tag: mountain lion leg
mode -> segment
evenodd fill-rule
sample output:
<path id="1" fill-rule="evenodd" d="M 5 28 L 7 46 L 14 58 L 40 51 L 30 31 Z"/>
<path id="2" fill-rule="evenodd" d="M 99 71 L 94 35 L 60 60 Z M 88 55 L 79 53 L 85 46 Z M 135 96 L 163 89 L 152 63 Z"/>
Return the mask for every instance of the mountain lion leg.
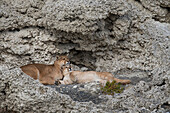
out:
<path id="1" fill-rule="evenodd" d="M 60 84 L 72 84 L 74 82 L 68 79 L 65 80 L 59 80 Z"/>

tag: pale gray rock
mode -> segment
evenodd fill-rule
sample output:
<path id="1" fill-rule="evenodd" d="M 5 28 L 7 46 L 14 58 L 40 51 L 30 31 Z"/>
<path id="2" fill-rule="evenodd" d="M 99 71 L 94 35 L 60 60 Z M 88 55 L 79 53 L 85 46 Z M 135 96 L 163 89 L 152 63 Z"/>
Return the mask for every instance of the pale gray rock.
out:
<path id="1" fill-rule="evenodd" d="M 43 1 L 35 0 L 21 0 L 17 1 L 9 0 L 1 0 L 0 3 L 0 110 L 3 112 L 63 112 L 117 112 L 121 113 L 128 112 L 144 112 L 148 113 L 153 112 L 169 112 L 170 110 L 170 55 L 170 38 L 169 9 L 170 0 L 164 0 L 101 0 L 47 0 Z M 112 97 L 103 95 L 95 96 L 95 98 L 106 99 L 107 101 L 98 102 L 97 104 L 89 101 L 83 102 L 71 99 L 67 93 L 61 94 L 56 89 L 44 86 L 22 73 L 19 67 L 30 63 L 39 63 L 52 64 L 54 61 L 57 53 L 68 53 L 71 62 L 75 70 L 88 70 L 105 71 L 113 73 L 117 77 L 132 79 L 132 84 L 126 87 L 126 89 L 122 94 L 118 94 Z M 90 95 L 98 92 L 98 85 L 92 83 L 87 84 L 83 84 L 87 87 L 81 89 L 86 91 Z M 80 84 L 77 84 L 69 87 L 79 88 Z M 70 91 L 66 88 L 65 92 Z"/>
<path id="2" fill-rule="evenodd" d="M 169 10 L 170 6 L 170 0 L 151 0 L 153 1 L 149 0 L 139 0 L 139 1 L 142 5 L 142 6 L 148 10 L 152 13 L 154 19 L 161 21 L 170 23 L 170 18 L 169 20 L 170 14 L 170 8 Z"/>

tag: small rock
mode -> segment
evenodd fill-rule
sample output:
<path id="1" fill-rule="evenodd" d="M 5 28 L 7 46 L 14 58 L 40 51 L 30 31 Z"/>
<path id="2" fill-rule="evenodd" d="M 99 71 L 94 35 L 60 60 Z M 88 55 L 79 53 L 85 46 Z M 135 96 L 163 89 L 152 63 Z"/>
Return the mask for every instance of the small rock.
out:
<path id="1" fill-rule="evenodd" d="M 74 86 L 73 87 L 73 88 L 77 88 L 77 85 L 76 85 Z"/>

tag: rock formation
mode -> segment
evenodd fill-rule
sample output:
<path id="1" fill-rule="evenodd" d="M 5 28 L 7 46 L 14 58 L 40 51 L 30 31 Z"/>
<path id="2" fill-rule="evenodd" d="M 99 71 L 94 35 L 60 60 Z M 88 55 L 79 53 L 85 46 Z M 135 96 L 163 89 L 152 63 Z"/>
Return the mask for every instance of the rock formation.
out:
<path id="1" fill-rule="evenodd" d="M 166 112 L 170 111 L 170 26 L 170 0 L 163 0 L 92 0 L 20 0 L 16 1 L 10 0 L 1 0 L 0 3 L 0 84 L 0 112 L 60 112 L 64 111 L 67 112 L 121 112 L 144 112 L 148 113 L 153 112 Z M 72 100 L 68 95 L 59 93 L 52 88 L 42 85 L 23 73 L 19 68 L 20 66 L 31 63 L 53 63 L 56 53 L 68 53 L 72 64 L 77 65 L 80 69 L 87 68 L 88 70 L 105 71 L 112 72 L 118 77 L 127 77 L 133 80 L 132 85 L 119 95 L 113 96 L 115 97 L 101 95 L 100 99 L 104 99 L 108 100 L 97 104 L 92 102 L 81 102 Z"/>

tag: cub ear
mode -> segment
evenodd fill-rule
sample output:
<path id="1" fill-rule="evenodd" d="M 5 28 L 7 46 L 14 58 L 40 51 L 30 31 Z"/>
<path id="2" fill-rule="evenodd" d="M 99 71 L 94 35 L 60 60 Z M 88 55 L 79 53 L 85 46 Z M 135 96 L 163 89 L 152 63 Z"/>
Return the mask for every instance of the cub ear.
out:
<path id="1" fill-rule="evenodd" d="M 56 60 L 59 60 L 60 56 L 56 55 Z"/>
<path id="2" fill-rule="evenodd" d="M 60 68 L 63 69 L 63 66 Z"/>

